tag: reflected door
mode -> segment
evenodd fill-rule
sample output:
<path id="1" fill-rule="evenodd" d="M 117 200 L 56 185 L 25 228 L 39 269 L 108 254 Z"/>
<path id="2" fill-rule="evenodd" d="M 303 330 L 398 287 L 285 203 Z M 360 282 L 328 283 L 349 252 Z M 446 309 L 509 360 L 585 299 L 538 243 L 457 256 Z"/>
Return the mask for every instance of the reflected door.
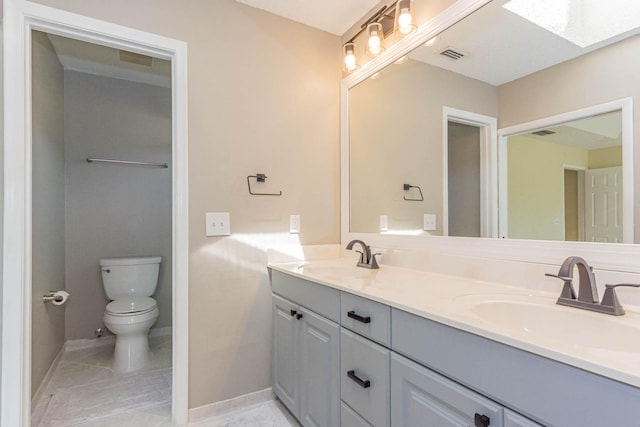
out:
<path id="1" fill-rule="evenodd" d="M 609 167 L 611 168 L 593 169 L 585 171 L 585 215 L 585 241 L 619 243 L 623 241 L 622 228 L 622 167 Z"/>

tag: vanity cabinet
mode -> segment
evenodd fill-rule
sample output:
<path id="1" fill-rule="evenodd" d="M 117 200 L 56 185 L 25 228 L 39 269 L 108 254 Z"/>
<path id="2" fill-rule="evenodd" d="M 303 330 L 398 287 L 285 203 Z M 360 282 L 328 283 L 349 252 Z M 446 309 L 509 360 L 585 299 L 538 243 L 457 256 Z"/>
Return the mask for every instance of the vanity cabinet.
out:
<path id="1" fill-rule="evenodd" d="M 273 386 L 274 392 L 282 402 L 297 418 L 306 427 L 334 427 L 339 425 L 340 410 L 339 357 L 339 344 L 340 336 L 338 323 L 310 309 L 299 301 L 295 301 L 274 293 L 272 297 L 273 333 Z M 318 288 L 328 302 L 335 297 L 339 304 L 339 293 L 331 288 L 313 285 L 317 288 L 309 295 L 293 293 L 298 298 L 322 310 L 323 303 L 316 304 L 323 299 L 311 301 L 318 293 Z M 273 289 L 286 294 L 287 285 L 291 284 L 285 276 L 282 281 L 275 280 L 279 285 Z M 336 319 L 338 311 L 332 308 L 328 311 Z"/>
<path id="2" fill-rule="evenodd" d="M 640 390 L 635 387 L 514 347 L 346 292 L 272 270 L 274 339 L 273 384 L 274 392 L 304 426 L 380 427 L 447 426 L 501 427 L 580 426 L 637 426 L 640 418 Z"/>
<path id="3" fill-rule="evenodd" d="M 492 401 L 400 355 L 393 353 L 391 357 L 391 424 L 395 426 L 409 427 L 421 425 L 427 426 L 450 427 L 475 426 L 480 427 L 503 427 L 503 407 Z"/>

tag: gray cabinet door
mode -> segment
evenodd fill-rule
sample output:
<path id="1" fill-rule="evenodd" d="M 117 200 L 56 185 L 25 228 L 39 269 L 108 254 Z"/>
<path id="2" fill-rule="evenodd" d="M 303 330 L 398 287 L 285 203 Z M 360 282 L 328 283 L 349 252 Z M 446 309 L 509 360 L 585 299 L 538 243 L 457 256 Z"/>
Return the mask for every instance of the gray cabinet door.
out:
<path id="1" fill-rule="evenodd" d="M 273 327 L 273 388 L 274 392 L 282 402 L 294 415 L 298 416 L 298 387 L 299 381 L 298 374 L 299 370 L 298 363 L 299 322 L 296 317 L 291 315 L 291 310 L 299 310 L 294 304 L 273 294 L 272 305 Z"/>
<path id="2" fill-rule="evenodd" d="M 300 408 L 299 419 L 305 427 L 334 427 L 339 425 L 340 397 L 340 391 L 338 378 L 339 366 L 339 325 L 303 308 L 301 322 L 301 339 L 299 351 L 300 359 Z"/>
<path id="3" fill-rule="evenodd" d="M 399 355 L 392 353 L 391 360 L 391 426 L 396 427 L 412 427 L 416 426 L 433 427 L 466 427 L 484 425 L 475 421 L 476 413 L 478 418 L 487 417 L 485 425 L 493 427 L 503 427 L 503 407 L 441 376 Z"/>

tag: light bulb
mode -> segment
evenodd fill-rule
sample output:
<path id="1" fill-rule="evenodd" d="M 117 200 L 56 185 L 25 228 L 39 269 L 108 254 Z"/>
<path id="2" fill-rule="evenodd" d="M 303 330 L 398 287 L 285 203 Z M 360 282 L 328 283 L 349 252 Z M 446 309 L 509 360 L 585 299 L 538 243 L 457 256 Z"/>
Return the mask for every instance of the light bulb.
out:
<path id="1" fill-rule="evenodd" d="M 353 71 L 356 67 L 356 58 L 353 52 L 348 52 L 350 53 L 347 53 L 344 59 L 346 69 L 349 71 Z"/>
<path id="2" fill-rule="evenodd" d="M 380 39 L 377 34 L 377 32 L 372 32 L 372 33 L 368 41 L 369 49 L 372 54 L 376 55 L 380 53 L 381 49 L 381 43 Z"/>
<path id="3" fill-rule="evenodd" d="M 413 29 L 412 22 L 412 18 L 411 14 L 408 9 L 402 9 L 402 10 L 398 18 L 398 24 L 400 32 L 405 35 L 410 33 Z"/>
<path id="4" fill-rule="evenodd" d="M 344 56 L 345 69 L 349 72 L 353 71 L 358 67 L 356 58 L 355 53 L 355 45 L 350 42 L 345 44 L 343 48 Z"/>
<path id="5" fill-rule="evenodd" d="M 382 45 L 383 36 L 384 38 L 382 24 L 378 23 L 369 23 L 368 26 L 368 35 L 369 35 L 367 44 L 368 44 L 367 50 L 369 54 L 375 56 L 381 53 L 384 49 Z"/>

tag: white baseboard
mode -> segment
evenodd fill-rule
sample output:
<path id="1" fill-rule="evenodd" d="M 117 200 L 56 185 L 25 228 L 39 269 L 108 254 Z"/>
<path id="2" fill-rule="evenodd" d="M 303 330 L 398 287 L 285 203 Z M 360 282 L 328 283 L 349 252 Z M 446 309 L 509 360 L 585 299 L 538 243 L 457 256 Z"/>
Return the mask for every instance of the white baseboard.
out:
<path id="1" fill-rule="evenodd" d="M 274 399 L 274 395 L 271 386 L 269 388 L 222 401 L 190 409 L 189 412 L 189 423 L 199 421 L 229 412 L 243 406 L 262 403 L 270 401 Z"/>
<path id="2" fill-rule="evenodd" d="M 46 374 L 38 387 L 31 400 L 31 407 L 34 408 L 37 403 L 40 399 L 43 392 L 47 387 L 50 381 L 52 376 L 56 369 L 65 351 L 65 345 L 63 344 L 61 348 L 51 364 Z"/>

